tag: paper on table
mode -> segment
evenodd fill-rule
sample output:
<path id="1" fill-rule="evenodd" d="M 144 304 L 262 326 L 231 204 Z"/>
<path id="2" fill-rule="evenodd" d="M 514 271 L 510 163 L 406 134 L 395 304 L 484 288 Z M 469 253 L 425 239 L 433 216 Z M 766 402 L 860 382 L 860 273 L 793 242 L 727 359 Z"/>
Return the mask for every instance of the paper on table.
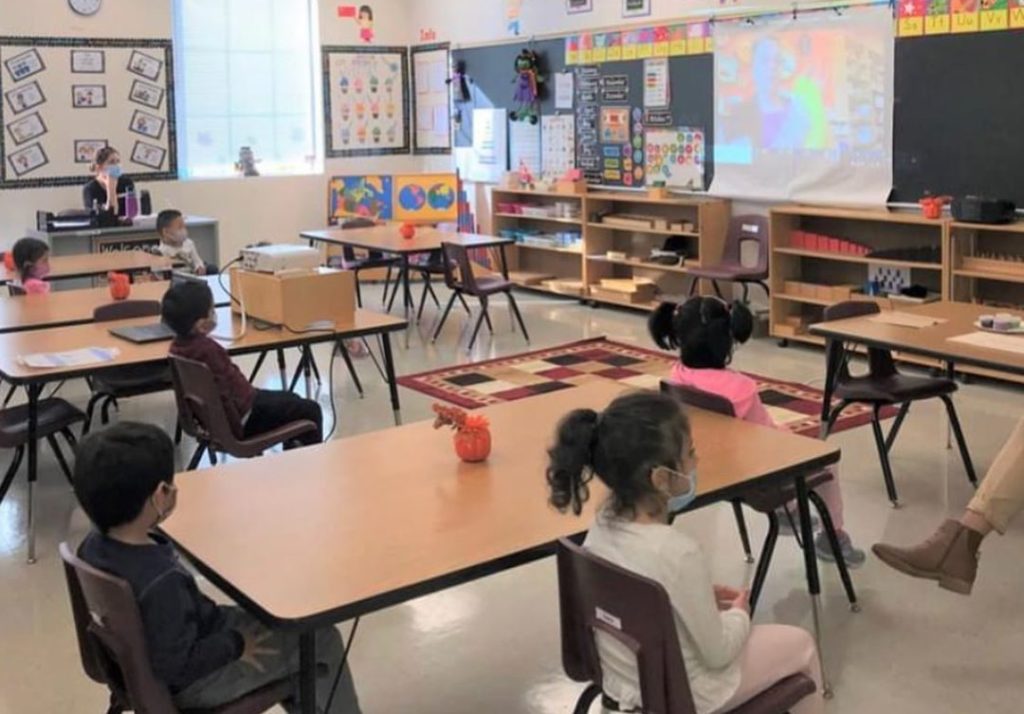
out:
<path id="1" fill-rule="evenodd" d="M 24 365 L 32 368 L 49 369 L 84 366 L 112 361 L 118 357 L 120 350 L 116 348 L 89 347 L 71 351 L 54 353 L 37 353 L 19 357 L 19 361 Z"/>
<path id="2" fill-rule="evenodd" d="M 949 338 L 948 341 L 984 348 L 1017 353 L 1024 353 L 1024 337 L 1017 335 L 1003 335 L 987 332 L 974 332 Z"/>
<path id="3" fill-rule="evenodd" d="M 937 325 L 946 322 L 945 319 L 896 311 L 881 313 L 869 318 L 870 321 L 893 325 L 918 329 Z"/>

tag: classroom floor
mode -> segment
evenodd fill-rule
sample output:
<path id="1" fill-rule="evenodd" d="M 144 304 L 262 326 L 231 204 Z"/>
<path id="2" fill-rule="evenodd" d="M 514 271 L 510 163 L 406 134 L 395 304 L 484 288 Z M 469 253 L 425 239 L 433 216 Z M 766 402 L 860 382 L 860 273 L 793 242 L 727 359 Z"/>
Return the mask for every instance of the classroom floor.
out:
<path id="1" fill-rule="evenodd" d="M 895 574 L 872 557 L 853 575 L 863 612 L 850 613 L 833 567 L 823 564 L 827 667 L 836 692 L 826 709 L 831 714 L 898 712 L 905 714 L 1020 711 L 1024 616 L 1019 604 L 1024 592 L 1024 522 L 1005 536 L 986 540 L 976 595 L 968 599 Z M 350 659 L 365 714 L 472 714 L 552 714 L 571 711 L 580 688 L 560 672 L 555 563 L 549 559 L 380 612 L 363 619 Z M 88 527 L 50 453 L 42 448 L 38 564 L 28 567 L 24 561 L 25 486 L 21 477 L 0 509 L 0 714 L 92 714 L 105 710 L 106 694 L 81 672 L 56 544 L 61 540 L 79 538 Z M 888 505 L 870 432 L 866 427 L 832 437 L 845 450 L 841 471 L 848 529 L 861 548 L 883 539 L 903 543 L 925 536 L 948 514 L 960 512 L 971 493 L 956 452 L 944 449 L 946 424 L 938 403 L 915 405 L 894 450 L 893 463 L 904 507 L 895 511 Z M 521 301 L 535 347 L 552 346 L 580 338 L 603 335 L 648 346 L 643 319 L 635 312 L 590 309 L 572 302 L 526 297 Z M 1024 408 L 1024 392 L 995 382 L 963 387 L 957 402 L 979 473 L 983 473 Z M 793 540 L 782 538 L 776 553 L 755 622 L 781 622 L 811 627 L 800 554 Z M 712 507 L 680 519 L 676 524 L 702 540 L 718 582 L 746 584 L 753 575 L 742 554 L 730 508 Z M 386 387 L 365 360 L 358 365 L 367 392 L 364 401 L 357 398 L 342 364 L 335 365 L 341 436 L 392 426 Z M 820 385 L 824 359 L 820 351 L 800 348 L 780 349 L 773 340 L 757 340 L 738 351 L 734 366 L 769 376 Z M 453 320 L 436 346 L 414 332 L 409 349 L 395 349 L 399 375 L 471 360 L 455 339 L 463 318 Z M 507 355 L 528 349 L 498 308 L 494 312 L 498 337 L 479 341 L 473 359 Z M 169 394 L 124 402 L 121 416 L 173 426 L 175 409 Z M 429 417 L 429 399 L 403 389 L 401 396 L 405 422 Z M 61 393 L 84 405 L 85 388 L 78 382 L 66 385 Z M 764 524 L 748 515 L 755 544 L 763 538 Z M 277 387 L 276 370 L 267 365 L 261 376 L 266 386 Z M 329 399 L 322 389 L 321 400 L 329 412 Z"/>

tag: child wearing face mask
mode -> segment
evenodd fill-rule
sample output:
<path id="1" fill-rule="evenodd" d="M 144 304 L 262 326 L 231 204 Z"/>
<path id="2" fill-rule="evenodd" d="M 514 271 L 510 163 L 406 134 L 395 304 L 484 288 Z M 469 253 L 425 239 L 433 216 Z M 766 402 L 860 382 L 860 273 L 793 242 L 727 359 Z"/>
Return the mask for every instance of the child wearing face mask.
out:
<path id="1" fill-rule="evenodd" d="M 199 254 L 195 244 L 189 237 L 183 214 L 179 210 L 169 209 L 160 212 L 157 217 L 156 229 L 160 237 L 160 243 L 158 247 L 159 254 L 176 262 L 183 265 L 177 269 L 198 275 L 216 274 L 216 266 L 208 266 Z"/>
<path id="2" fill-rule="evenodd" d="M 307 420 L 316 423 L 316 430 L 306 432 L 295 440 L 284 445 L 286 449 L 321 443 L 323 418 L 321 407 L 317 402 L 303 398 L 288 391 L 256 389 L 233 362 L 225 349 L 210 336 L 217 324 L 217 315 L 211 290 L 205 282 L 185 281 L 170 287 L 163 297 L 161 306 L 162 320 L 177 334 L 170 347 L 170 354 L 203 363 L 211 370 L 223 402 L 228 413 L 238 418 L 243 428 L 243 438 L 247 439 L 296 421 Z"/>
<path id="3" fill-rule="evenodd" d="M 44 279 L 50 272 L 49 258 L 50 248 L 44 241 L 34 238 L 27 237 L 19 239 L 14 245 L 12 251 L 13 260 L 20 278 L 22 286 L 27 294 L 44 294 L 49 293 L 52 285 Z"/>
<path id="4" fill-rule="evenodd" d="M 295 677 L 300 666 L 297 634 L 268 629 L 237 606 L 219 606 L 199 590 L 196 580 L 180 562 L 172 544 L 153 529 L 173 511 L 176 503 L 174 447 L 168 435 L 155 426 L 125 421 L 85 438 L 76 454 L 74 491 L 95 529 L 80 544 L 78 556 L 91 566 L 127 581 L 137 602 L 152 671 L 166 686 L 179 709 L 214 709 L 282 678 Z M 345 654 L 340 634 L 333 626 L 316 632 L 316 654 L 318 659 L 317 710 L 334 714 L 357 714 L 360 710 L 349 666 L 345 666 L 330 708 L 326 709 L 333 682 Z M 297 698 L 288 702 L 288 711 L 300 711 Z"/>
<path id="5" fill-rule="evenodd" d="M 687 506 L 696 494 L 697 460 L 688 420 L 676 400 L 654 392 L 637 392 L 618 397 L 602 412 L 579 408 L 563 418 L 549 452 L 547 475 L 551 504 L 563 512 L 570 509 L 578 516 L 589 497 L 588 481 L 595 475 L 610 491 L 610 496 L 597 515 L 583 545 L 599 557 L 661 584 L 668 594 L 697 714 L 732 710 L 791 674 L 804 673 L 816 682 L 817 690 L 792 708 L 793 714 L 820 714 L 824 710 L 818 658 L 813 638 L 801 628 L 778 625 L 751 626 L 747 592 L 711 583 L 708 565 L 698 542 L 668 523 L 669 514 Z M 639 712 L 643 707 L 635 657 L 623 644 L 599 632 L 594 634 L 603 674 L 604 711 Z"/>

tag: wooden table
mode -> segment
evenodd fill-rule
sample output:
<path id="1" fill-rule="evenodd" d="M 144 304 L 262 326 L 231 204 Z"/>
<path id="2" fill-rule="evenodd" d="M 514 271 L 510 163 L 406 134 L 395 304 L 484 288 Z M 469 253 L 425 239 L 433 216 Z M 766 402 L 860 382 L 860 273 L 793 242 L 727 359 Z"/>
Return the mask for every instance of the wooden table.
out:
<path id="1" fill-rule="evenodd" d="M 411 312 L 415 307 L 410 284 L 410 256 L 439 251 L 443 242 L 455 243 L 471 249 L 497 247 L 500 253 L 500 269 L 503 276 L 508 279 L 508 266 L 505 246 L 514 243 L 513 239 L 483 235 L 445 232 L 434 228 L 418 227 L 413 239 L 403 239 L 399 233 L 400 225 L 393 223 L 370 228 L 313 230 L 301 232 L 301 237 L 307 239 L 312 247 L 319 243 L 351 247 L 393 254 L 401 259 L 400 279 L 403 287 L 405 304 L 405 317 L 409 321 Z"/>
<path id="2" fill-rule="evenodd" d="M 174 264 L 170 259 L 141 251 L 121 251 L 115 252 L 62 256 L 51 256 L 50 261 L 51 272 L 46 276 L 46 280 L 53 281 L 77 278 L 104 276 L 110 272 L 125 272 L 131 274 L 156 270 L 172 270 Z M 20 275 L 15 271 L 10 271 L 5 268 L 0 268 L 0 284 L 20 281 Z"/>
<path id="3" fill-rule="evenodd" d="M 0 296 L 0 333 L 68 326 L 93 322 L 94 309 L 114 302 L 107 287 L 54 291 L 46 294 L 19 296 Z M 171 284 L 167 281 L 158 281 L 132 284 L 130 300 L 160 300 Z M 216 306 L 227 306 L 230 301 L 229 295 L 221 286 L 217 276 L 209 276 L 204 279 L 210 285 Z M 225 287 L 230 291 L 230 279 L 226 274 L 223 278 Z"/>
<path id="4" fill-rule="evenodd" d="M 37 424 L 39 395 L 48 382 L 84 377 L 123 366 L 164 363 L 167 359 L 169 341 L 137 344 L 114 337 L 108 332 L 111 327 L 153 323 L 153 317 L 113 322 L 81 324 L 50 329 L 30 330 L 0 334 L 0 377 L 12 384 L 25 387 L 28 398 L 28 439 L 27 450 L 29 493 L 27 514 L 28 522 L 28 562 L 35 562 L 34 486 L 37 476 Z M 385 367 L 392 405 L 397 420 L 400 408 L 390 337 L 390 333 L 406 329 L 406 322 L 399 318 L 359 309 L 350 324 L 337 324 L 333 330 L 296 333 L 278 328 L 256 329 L 250 325 L 245 336 L 230 342 L 222 342 L 229 353 L 234 356 L 341 340 L 380 334 L 383 347 Z M 88 347 L 117 347 L 121 353 L 112 361 L 94 365 L 49 369 L 35 369 L 20 363 L 19 356 L 40 353 L 65 352 Z M 240 320 L 225 306 L 218 309 L 219 325 L 218 334 L 227 334 L 225 326 L 232 325 L 233 335 L 240 331 Z"/>
<path id="5" fill-rule="evenodd" d="M 559 538 L 582 536 L 606 492 L 596 479 L 591 484 L 591 497 L 579 518 L 559 513 L 547 504 L 546 452 L 559 419 L 572 408 L 603 408 L 624 388 L 607 382 L 480 409 L 490 420 L 495 442 L 490 460 L 482 464 L 462 464 L 456 459 L 448 431 L 437 431 L 426 421 L 335 441 L 313 447 L 178 475 L 178 508 L 162 529 L 212 583 L 270 626 L 300 629 L 305 711 L 313 712 L 313 633 L 316 629 L 549 556 Z M 808 583 L 815 597 L 819 586 L 803 477 L 839 460 L 839 451 L 828 444 L 711 413 L 690 411 L 700 462 L 699 503 L 728 498 L 754 482 L 798 482 Z"/>

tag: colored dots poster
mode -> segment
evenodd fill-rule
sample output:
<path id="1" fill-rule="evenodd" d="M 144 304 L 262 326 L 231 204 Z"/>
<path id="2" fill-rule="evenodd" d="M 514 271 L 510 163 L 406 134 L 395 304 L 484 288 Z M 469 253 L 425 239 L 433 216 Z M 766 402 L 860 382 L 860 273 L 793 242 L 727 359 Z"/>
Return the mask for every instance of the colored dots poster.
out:
<path id="1" fill-rule="evenodd" d="M 666 187 L 685 188 L 695 190 L 705 189 L 704 180 L 705 139 L 703 129 L 689 127 L 679 127 L 674 129 L 649 129 L 645 136 L 645 148 L 647 175 L 646 182 L 649 187 L 662 182 Z"/>

